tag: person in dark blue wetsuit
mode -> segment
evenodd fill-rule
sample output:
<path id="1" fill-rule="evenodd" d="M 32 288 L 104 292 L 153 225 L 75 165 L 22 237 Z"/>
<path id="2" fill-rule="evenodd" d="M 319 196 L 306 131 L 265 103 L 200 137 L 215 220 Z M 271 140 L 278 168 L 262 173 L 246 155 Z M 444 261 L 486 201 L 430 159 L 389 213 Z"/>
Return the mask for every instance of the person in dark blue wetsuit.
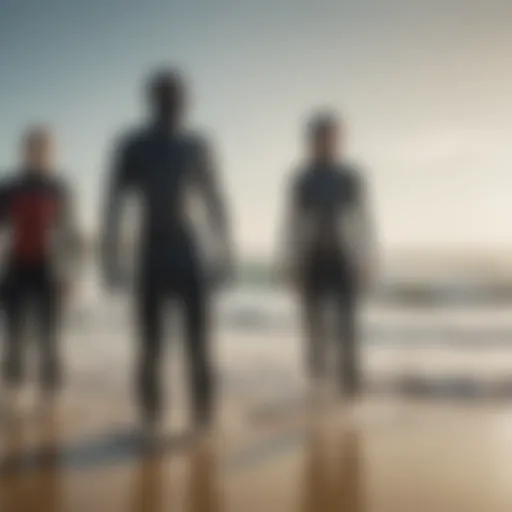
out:
<path id="1" fill-rule="evenodd" d="M 289 278 L 298 289 L 303 308 L 303 315 L 307 341 L 307 367 L 309 375 L 315 380 L 324 378 L 326 373 L 327 341 L 328 335 L 324 312 L 326 299 L 332 298 L 336 307 L 337 328 L 336 345 L 339 353 L 340 383 L 349 396 L 355 394 L 361 389 L 361 376 L 356 327 L 356 316 L 358 300 L 374 266 L 375 253 L 365 188 L 361 174 L 340 155 L 339 146 L 342 127 L 337 118 L 329 113 L 321 113 L 314 117 L 308 128 L 310 151 L 309 159 L 298 171 L 294 177 L 291 189 L 285 239 L 286 248 L 283 263 Z"/>
<path id="2" fill-rule="evenodd" d="M 24 140 L 24 160 L 21 170 L 10 177 L 4 178 L 0 186 L 0 223 L 7 247 L 3 247 L 5 256 L 2 280 L 2 307 L 5 317 L 5 344 L 2 362 L 2 378 L 8 386 L 16 388 L 22 383 L 24 375 L 24 353 L 23 330 L 29 306 L 33 303 L 37 319 L 39 348 L 41 355 L 41 384 L 45 392 L 53 393 L 58 387 L 61 380 L 61 369 L 58 346 L 58 334 L 63 294 L 63 289 L 70 285 L 76 271 L 79 237 L 73 213 L 73 206 L 69 190 L 61 178 L 54 174 L 54 142 L 50 130 L 41 126 L 29 130 Z"/>
<path id="3" fill-rule="evenodd" d="M 140 345 L 140 364 L 138 372 L 138 387 L 143 415 L 148 424 L 154 425 L 158 419 L 162 406 L 159 369 L 162 350 L 162 318 L 164 305 L 168 298 L 178 299 L 185 317 L 186 344 L 191 387 L 194 400 L 195 421 L 200 425 L 206 425 L 211 419 L 213 399 L 213 380 L 209 349 L 209 318 L 210 314 L 209 293 L 213 280 L 217 284 L 222 283 L 230 272 L 230 244 L 224 198 L 221 193 L 209 146 L 203 138 L 185 128 L 186 89 L 178 72 L 165 70 L 155 74 L 149 85 L 150 121 L 147 125 L 123 138 L 117 150 L 111 175 L 105 217 L 105 229 L 103 237 L 103 265 L 108 285 L 114 286 L 122 281 L 120 258 L 120 223 L 122 198 L 130 193 L 134 195 L 142 213 L 140 252 L 136 290 Z M 190 199 L 194 196 L 201 199 L 207 210 L 213 237 L 216 241 L 217 257 L 214 271 L 205 266 L 200 249 L 201 238 L 195 229 Z"/>

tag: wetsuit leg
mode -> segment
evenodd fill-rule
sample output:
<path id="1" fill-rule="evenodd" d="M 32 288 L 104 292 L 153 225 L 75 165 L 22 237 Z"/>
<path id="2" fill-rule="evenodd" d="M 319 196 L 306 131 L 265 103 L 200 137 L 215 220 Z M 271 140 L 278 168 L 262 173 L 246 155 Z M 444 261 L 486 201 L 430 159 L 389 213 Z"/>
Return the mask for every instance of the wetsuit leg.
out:
<path id="1" fill-rule="evenodd" d="M 154 282 L 147 281 L 140 288 L 136 299 L 139 336 L 139 346 L 137 386 L 140 406 L 145 419 L 149 422 L 157 421 L 162 406 L 161 375 L 162 329 L 162 314 L 165 298 L 165 290 Z"/>
<path id="2" fill-rule="evenodd" d="M 185 348 L 186 352 L 190 385 L 194 404 L 195 419 L 198 424 L 207 424 L 211 418 L 213 402 L 213 384 L 212 367 L 210 355 L 210 342 L 209 303 L 208 296 L 203 281 L 192 271 L 186 279 L 181 280 L 178 292 L 185 318 Z"/>
<path id="3" fill-rule="evenodd" d="M 356 394 L 360 391 L 361 385 L 361 374 L 360 365 L 359 342 L 357 332 L 357 301 L 356 296 L 352 288 L 343 282 L 336 293 L 336 297 L 338 314 L 337 336 L 338 348 L 340 356 L 340 383 L 344 391 L 350 395 Z"/>
<path id="4" fill-rule="evenodd" d="M 46 269 L 42 269 L 39 275 L 35 276 L 34 289 L 33 294 L 38 331 L 37 332 L 40 355 L 40 374 L 41 384 L 44 390 L 51 392 L 56 390 L 60 387 L 62 379 L 61 361 L 59 354 L 59 336 L 61 313 L 61 298 L 59 295 L 58 285 L 52 278 Z"/>
<path id="5" fill-rule="evenodd" d="M 26 302 L 26 295 L 22 280 L 19 276 L 11 276 L 9 278 L 9 284 L 4 301 L 5 323 L 5 344 L 2 365 L 2 376 L 5 383 L 10 386 L 17 386 L 21 384 L 24 376 L 24 325 Z"/>
<path id="6" fill-rule="evenodd" d="M 305 336 L 305 354 L 307 375 L 313 379 L 323 378 L 326 373 L 326 332 L 323 312 L 324 308 L 325 291 L 316 265 L 313 263 L 308 266 L 303 279 L 302 290 L 301 294 L 302 324 Z"/>

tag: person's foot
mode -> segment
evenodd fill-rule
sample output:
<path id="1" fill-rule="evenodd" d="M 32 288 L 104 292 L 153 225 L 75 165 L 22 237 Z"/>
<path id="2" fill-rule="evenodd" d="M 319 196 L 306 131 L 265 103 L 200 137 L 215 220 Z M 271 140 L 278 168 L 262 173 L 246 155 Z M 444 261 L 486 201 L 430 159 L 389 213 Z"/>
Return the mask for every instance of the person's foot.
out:
<path id="1" fill-rule="evenodd" d="M 6 386 L 0 393 L 0 418 L 5 419 L 12 419 L 19 415 L 20 411 L 25 405 L 27 396 L 25 391 L 20 389 L 17 387 Z"/>
<path id="2" fill-rule="evenodd" d="M 57 395 L 62 387 L 62 380 L 61 372 L 54 369 L 51 366 L 50 369 L 45 369 L 41 377 L 41 385 L 42 395 L 50 397 Z"/>
<path id="3" fill-rule="evenodd" d="M 53 379 L 43 383 L 41 387 L 41 395 L 44 400 L 48 400 L 50 402 L 54 402 L 58 397 L 62 388 L 60 379 Z"/>
<path id="4" fill-rule="evenodd" d="M 36 412 L 43 416 L 49 413 L 55 412 L 57 408 L 59 402 L 60 392 L 60 388 L 53 386 L 42 386 L 40 391 L 40 395 L 38 401 L 36 398 L 35 407 Z"/>
<path id="5" fill-rule="evenodd" d="M 142 417 L 142 421 L 144 428 L 148 430 L 148 431 L 155 430 L 158 426 L 160 419 L 161 414 L 158 408 L 152 407 L 148 407 L 143 410 Z"/>
<path id="6" fill-rule="evenodd" d="M 143 450 L 147 451 L 151 451 L 156 450 L 158 446 L 162 437 L 161 425 L 158 414 L 152 414 L 144 416 L 141 426 L 140 433 L 140 439 L 142 446 Z"/>
<path id="7" fill-rule="evenodd" d="M 10 401 L 11 402 L 8 390 L 4 389 L 5 390 L 0 391 L 0 422 L 10 417 L 12 409 Z"/>
<path id="8" fill-rule="evenodd" d="M 214 422 L 210 408 L 201 408 L 195 412 L 194 419 L 193 430 L 195 434 L 201 436 L 211 430 Z"/>
<path id="9" fill-rule="evenodd" d="M 324 405 L 327 401 L 328 393 L 328 388 L 326 380 L 323 378 L 315 378 L 311 380 L 308 391 L 308 401 L 311 406 L 316 407 L 320 407 Z"/>
<path id="10" fill-rule="evenodd" d="M 341 388 L 342 393 L 343 397 L 344 397 L 350 400 L 357 400 L 361 396 L 362 392 L 362 386 L 360 382 L 355 380 L 343 380 Z"/>

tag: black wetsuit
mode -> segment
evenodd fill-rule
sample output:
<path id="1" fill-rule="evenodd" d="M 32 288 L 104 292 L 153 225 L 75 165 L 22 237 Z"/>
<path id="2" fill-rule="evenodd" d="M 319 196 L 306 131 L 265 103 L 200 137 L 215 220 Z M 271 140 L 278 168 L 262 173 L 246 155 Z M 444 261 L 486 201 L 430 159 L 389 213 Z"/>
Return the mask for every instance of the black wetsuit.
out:
<path id="1" fill-rule="evenodd" d="M 58 335 L 60 304 L 60 284 L 55 263 L 55 235 L 67 214 L 69 197 L 66 187 L 59 181 L 50 177 L 41 176 L 25 171 L 19 177 L 2 184 L 0 192 L 0 215 L 2 227 L 10 234 L 9 246 L 4 264 L 2 280 L 2 304 L 5 317 L 5 344 L 2 365 L 2 376 L 9 385 L 19 385 L 24 377 L 24 344 L 23 335 L 29 306 L 32 305 L 37 323 L 37 335 L 41 360 L 41 383 L 46 388 L 55 388 L 60 382 L 60 368 L 58 352 Z"/>
<path id="2" fill-rule="evenodd" d="M 164 306 L 168 298 L 176 299 L 182 307 L 186 336 L 185 349 L 187 354 L 191 387 L 194 399 L 196 419 L 208 419 L 212 404 L 212 370 L 208 352 L 209 312 L 207 278 L 190 218 L 186 207 L 189 191 L 202 192 L 214 222 L 221 226 L 225 220 L 223 206 L 205 143 L 195 135 L 181 132 L 171 133 L 164 128 L 150 127 L 126 138 L 117 154 L 107 207 L 106 231 L 104 237 L 104 262 L 107 273 L 115 274 L 117 262 L 120 200 L 122 193 L 133 191 L 142 207 L 142 229 L 136 298 L 138 322 L 140 330 L 140 363 L 138 381 L 141 405 L 146 417 L 153 419 L 161 410 L 160 371 Z"/>
<path id="3" fill-rule="evenodd" d="M 307 337 L 307 364 L 310 375 L 317 378 L 325 374 L 328 334 L 323 314 L 326 299 L 333 299 L 336 310 L 336 345 L 339 352 L 338 364 L 341 370 L 340 379 L 346 390 L 350 392 L 358 391 L 360 381 L 359 360 L 356 330 L 356 313 L 358 293 L 357 262 L 349 246 L 349 240 L 345 239 L 342 226 L 344 217 L 357 208 L 362 198 L 362 186 L 358 173 L 347 165 L 312 165 L 301 171 L 293 186 L 292 207 L 296 229 L 303 232 L 301 243 L 292 249 L 297 252 L 295 258 L 299 260 L 297 277 L 302 300 L 304 325 Z"/>

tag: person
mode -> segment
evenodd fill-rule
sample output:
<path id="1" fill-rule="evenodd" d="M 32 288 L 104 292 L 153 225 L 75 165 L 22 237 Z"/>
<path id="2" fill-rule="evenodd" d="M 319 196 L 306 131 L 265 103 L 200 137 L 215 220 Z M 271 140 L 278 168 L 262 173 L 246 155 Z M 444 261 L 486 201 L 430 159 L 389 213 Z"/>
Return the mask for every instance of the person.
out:
<path id="1" fill-rule="evenodd" d="M 162 395 L 160 381 L 160 366 L 163 340 L 162 328 L 164 305 L 168 298 L 173 298 L 179 302 L 185 318 L 186 349 L 193 402 L 194 423 L 200 427 L 207 426 L 211 420 L 213 396 L 213 377 L 209 351 L 210 339 L 210 291 L 227 280 L 231 264 L 230 243 L 227 214 L 211 150 L 206 140 L 186 127 L 187 93 L 185 84 L 178 71 L 165 69 L 155 73 L 149 83 L 148 94 L 151 116 L 147 125 L 123 137 L 115 153 L 106 205 L 103 241 L 103 265 L 107 286 L 113 289 L 122 284 L 126 277 L 120 256 L 120 226 L 125 200 L 130 196 L 135 197 L 142 214 L 136 284 L 136 297 L 140 350 L 138 374 L 138 394 L 144 423 L 152 430 L 157 425 L 162 409 Z M 217 242 L 214 251 L 216 255 L 216 265 L 205 265 L 204 256 L 201 246 L 204 240 L 196 229 L 191 197 L 195 197 L 205 208 L 208 214 L 210 233 Z"/>
<path id="2" fill-rule="evenodd" d="M 284 241 L 285 247 L 282 264 L 288 279 L 296 288 L 301 301 L 307 347 L 306 356 L 308 374 L 316 384 L 325 380 L 327 369 L 328 334 L 324 307 L 327 299 L 333 299 L 336 313 L 336 345 L 339 355 L 335 358 L 339 369 L 339 385 L 350 396 L 356 395 L 361 389 L 361 375 L 356 326 L 358 302 L 364 287 L 369 284 L 374 263 L 374 251 L 371 221 L 363 178 L 355 166 L 348 162 L 342 144 L 344 137 L 344 128 L 341 122 L 334 114 L 321 112 L 313 116 L 308 126 L 308 140 L 309 154 L 306 161 L 293 175 L 288 207 Z"/>
<path id="3" fill-rule="evenodd" d="M 48 127 L 31 127 L 23 138 L 23 161 L 20 169 L 14 175 L 4 178 L 0 186 L 0 222 L 4 237 L 4 267 L 2 279 L 2 308 L 4 312 L 6 337 L 2 365 L 2 378 L 9 389 L 16 391 L 24 381 L 24 330 L 30 305 L 34 307 L 40 358 L 40 377 L 42 390 L 52 396 L 60 387 L 62 376 L 58 339 L 64 295 L 77 271 L 79 235 L 73 211 L 74 207 L 69 187 L 55 171 L 55 139 Z"/>

